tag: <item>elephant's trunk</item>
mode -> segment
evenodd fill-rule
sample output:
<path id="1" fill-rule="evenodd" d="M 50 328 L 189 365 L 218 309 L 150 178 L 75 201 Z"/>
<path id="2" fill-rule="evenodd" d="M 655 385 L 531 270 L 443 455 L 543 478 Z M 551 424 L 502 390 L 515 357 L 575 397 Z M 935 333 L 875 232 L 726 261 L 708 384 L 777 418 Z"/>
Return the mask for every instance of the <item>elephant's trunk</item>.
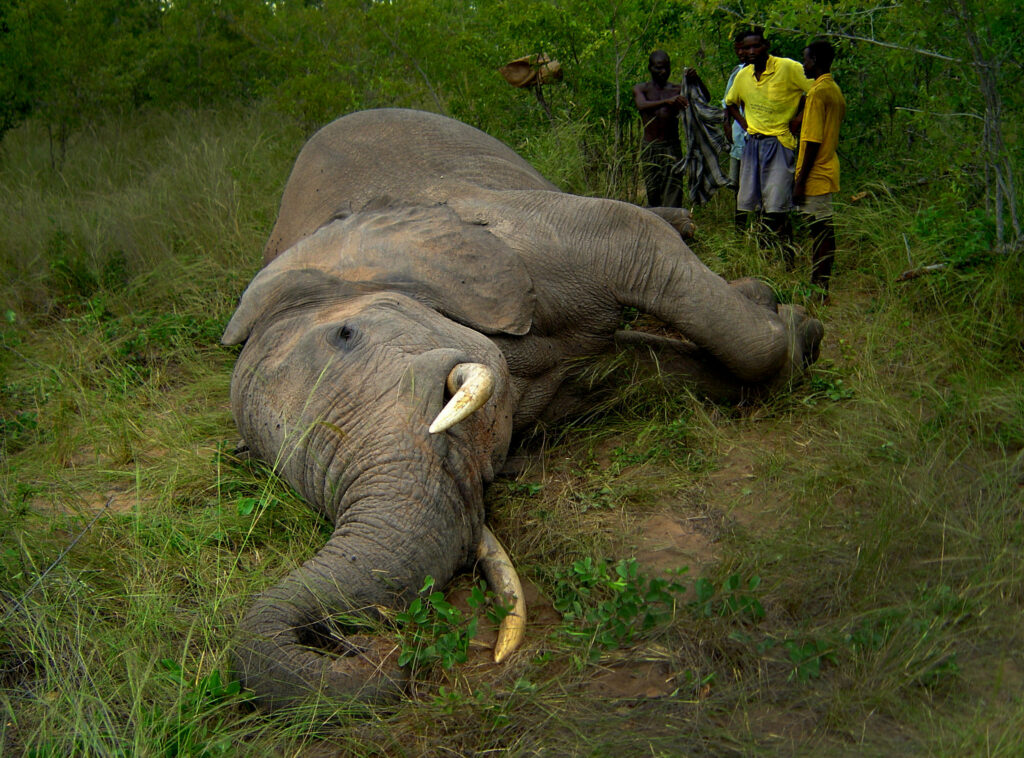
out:
<path id="1" fill-rule="evenodd" d="M 453 481 L 443 503 L 403 502 L 381 503 L 379 495 L 363 497 L 353 491 L 344 517 L 324 549 L 257 599 L 240 623 L 233 652 L 236 672 L 244 686 L 254 691 L 259 705 L 271 709 L 297 704 L 315 694 L 368 701 L 391 699 L 402 691 L 408 676 L 397 665 L 398 649 L 392 636 L 345 635 L 357 622 L 378 616 L 379 607 L 402 608 L 415 594 L 428 574 L 442 587 L 460 567 L 470 561 L 483 524 L 478 523 L 482 509 L 466 507 L 460 487 Z"/>

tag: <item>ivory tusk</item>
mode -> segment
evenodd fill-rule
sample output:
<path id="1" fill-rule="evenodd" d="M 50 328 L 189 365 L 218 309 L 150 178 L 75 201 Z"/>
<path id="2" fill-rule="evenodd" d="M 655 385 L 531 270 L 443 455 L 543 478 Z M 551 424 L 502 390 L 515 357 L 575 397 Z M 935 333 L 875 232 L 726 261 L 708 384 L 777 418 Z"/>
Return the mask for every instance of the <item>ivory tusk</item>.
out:
<path id="1" fill-rule="evenodd" d="M 490 530 L 484 525 L 477 555 L 485 576 L 492 590 L 502 598 L 503 602 L 513 604 L 513 609 L 502 621 L 499 627 L 497 640 L 494 649 L 494 660 L 498 664 L 519 647 L 525 635 L 526 617 L 526 607 L 522 585 L 507 553 Z"/>
<path id="2" fill-rule="evenodd" d="M 493 392 L 494 378 L 492 371 L 486 365 L 474 363 L 463 363 L 454 367 L 448 376 L 447 385 L 453 396 L 433 421 L 429 428 L 431 434 L 443 432 L 469 416 L 485 404 Z"/>

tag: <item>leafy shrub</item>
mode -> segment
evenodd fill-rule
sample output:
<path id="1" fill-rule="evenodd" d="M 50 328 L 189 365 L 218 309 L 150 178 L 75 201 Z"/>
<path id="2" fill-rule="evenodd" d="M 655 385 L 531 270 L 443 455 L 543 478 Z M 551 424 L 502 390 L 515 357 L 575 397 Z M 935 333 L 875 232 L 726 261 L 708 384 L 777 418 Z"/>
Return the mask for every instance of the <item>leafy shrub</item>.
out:
<path id="1" fill-rule="evenodd" d="M 419 593 L 406 610 L 398 613 L 395 618 L 399 626 L 402 648 L 398 661 L 399 666 L 411 665 L 415 669 L 437 663 L 446 669 L 466 661 L 469 644 L 478 629 L 478 618 L 476 614 L 468 616 L 445 599 L 444 592 L 434 590 L 435 582 L 432 577 L 427 577 Z M 486 589 L 486 584 L 481 582 L 473 587 L 467 599 L 468 606 L 475 611 L 483 609 L 490 621 L 499 623 L 512 609 L 503 605 L 498 597 Z"/>
<path id="2" fill-rule="evenodd" d="M 694 587 L 696 598 L 689 606 L 697 615 L 707 618 L 714 616 L 748 619 L 755 622 L 762 620 L 766 616 L 763 605 L 754 593 L 759 588 L 761 581 L 760 577 L 755 575 L 745 582 L 739 574 L 731 574 L 717 588 L 711 580 L 701 577 L 696 580 Z"/>
<path id="3" fill-rule="evenodd" d="M 678 598 L 686 588 L 676 580 L 642 577 L 635 557 L 611 564 L 588 557 L 574 562 L 570 568 L 556 572 L 553 599 L 554 607 L 563 615 L 563 635 L 592 649 L 595 654 L 601 649 L 614 649 L 632 644 L 645 633 L 669 621 L 676 611 Z"/>

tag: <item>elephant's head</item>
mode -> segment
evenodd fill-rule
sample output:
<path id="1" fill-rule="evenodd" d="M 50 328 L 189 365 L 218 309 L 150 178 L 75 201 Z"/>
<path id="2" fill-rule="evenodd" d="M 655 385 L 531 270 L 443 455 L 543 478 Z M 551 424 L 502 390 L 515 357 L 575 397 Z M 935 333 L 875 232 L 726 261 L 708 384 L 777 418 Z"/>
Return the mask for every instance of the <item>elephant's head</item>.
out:
<path id="1" fill-rule="evenodd" d="M 517 314 L 494 306 L 484 293 L 492 289 L 465 272 L 454 278 L 460 292 L 439 292 L 415 273 L 416 261 L 406 256 L 404 269 L 390 260 L 395 234 L 433 237 L 445 213 L 395 213 L 389 221 L 377 216 L 339 221 L 300 243 L 261 272 L 247 290 L 222 340 L 227 344 L 244 343 L 232 380 L 232 410 L 240 432 L 255 454 L 268 462 L 311 503 L 317 505 L 336 526 L 330 541 L 319 553 L 258 599 L 242 622 L 235 656 L 240 676 L 271 707 L 320 690 L 372 699 L 398 690 L 402 674 L 379 652 L 349 644 L 345 655 L 326 655 L 312 644 L 332 616 L 400 605 L 415 593 L 429 574 L 442 584 L 474 557 L 483 530 L 483 489 L 507 453 L 515 398 L 504 356 L 479 329 L 514 330 Z M 486 404 L 442 433 L 427 432 L 471 365 L 482 366 L 493 386 Z M 443 313 L 431 303 L 441 297 L 449 304 Z M 458 246 L 446 239 L 455 266 Z"/>

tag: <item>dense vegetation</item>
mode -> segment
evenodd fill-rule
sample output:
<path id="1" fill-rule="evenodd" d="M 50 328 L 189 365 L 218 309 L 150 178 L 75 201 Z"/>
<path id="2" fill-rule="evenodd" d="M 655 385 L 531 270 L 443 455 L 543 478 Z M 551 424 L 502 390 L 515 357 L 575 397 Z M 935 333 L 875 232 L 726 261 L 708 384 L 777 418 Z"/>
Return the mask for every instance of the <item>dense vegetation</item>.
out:
<path id="1" fill-rule="evenodd" d="M 474 755 L 490 749 L 519 754 L 1019 755 L 1024 724 L 1021 612 L 1024 601 L 1024 280 L 1019 227 L 1024 20 L 1009 1 L 940 0 L 920 3 L 676 2 L 669 0 L 251 2 L 247 0 L 14 0 L 0 8 L 0 750 L 10 755 Z M 828 329 L 820 363 L 794 392 L 738 408 L 715 406 L 622 362 L 598 370 L 620 388 L 587 418 L 525 441 L 525 469 L 490 490 L 488 519 L 536 593 L 527 645 L 510 663 L 496 668 L 468 638 L 490 625 L 472 576 L 424 599 L 387 629 L 418 673 L 408 699 L 389 707 L 352 707 L 283 720 L 252 713 L 227 672 L 227 647 L 235 620 L 253 594 L 322 545 L 327 528 L 263 466 L 236 458 L 226 390 L 235 353 L 217 343 L 237 297 L 257 267 L 291 161 L 312 130 L 349 109 L 395 105 L 436 110 L 465 120 L 507 141 L 565 190 L 641 201 L 630 85 L 644 78 L 647 52 L 661 46 L 719 92 L 734 61 L 731 33 L 749 23 L 766 24 L 779 52 L 795 56 L 810 37 L 827 34 L 841 51 L 833 71 L 851 106 L 841 142 L 844 189 L 837 218 L 840 250 L 831 304 L 814 307 Z M 697 210 L 696 253 L 723 276 L 756 275 L 771 281 L 784 299 L 806 304 L 806 266 L 791 273 L 732 230 L 729 195 Z M 559 59 L 565 78 L 536 95 L 504 84 L 496 67 L 533 52 Z M 665 574 L 666 556 L 690 571 Z M 901 273 L 944 265 L 903 281 Z"/>

